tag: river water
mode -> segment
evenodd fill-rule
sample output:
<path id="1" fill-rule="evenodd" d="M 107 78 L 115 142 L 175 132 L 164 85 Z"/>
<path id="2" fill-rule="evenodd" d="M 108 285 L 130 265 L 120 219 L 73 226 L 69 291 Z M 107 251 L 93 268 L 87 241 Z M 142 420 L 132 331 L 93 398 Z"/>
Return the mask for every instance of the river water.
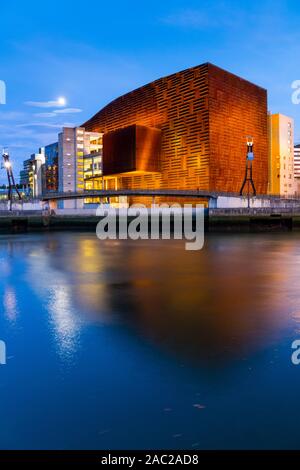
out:
<path id="1" fill-rule="evenodd" d="M 93 233 L 61 233 L 0 235 L 0 339 L 6 342 L 7 365 L 0 365 L 0 449 L 178 449 L 299 448 L 300 397 L 300 367 L 291 364 L 292 342 L 300 337 L 300 234 L 212 235 L 206 237 L 204 249 L 198 252 L 187 252 L 182 241 L 99 241 Z"/>

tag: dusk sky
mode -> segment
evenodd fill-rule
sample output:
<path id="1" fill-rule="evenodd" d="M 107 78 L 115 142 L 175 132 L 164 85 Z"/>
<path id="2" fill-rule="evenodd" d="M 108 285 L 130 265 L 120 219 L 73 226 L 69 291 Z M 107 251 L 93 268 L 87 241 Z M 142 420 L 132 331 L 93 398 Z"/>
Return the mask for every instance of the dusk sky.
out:
<path id="1" fill-rule="evenodd" d="M 1 54 L 0 79 L 5 81 L 7 89 L 7 105 L 0 105 L 0 145 L 9 147 L 18 179 L 22 161 L 27 158 L 40 147 L 55 141 L 62 125 L 79 125 L 116 97 L 162 76 L 206 62 L 211 62 L 268 89 L 269 111 L 282 113 L 294 117 L 296 125 L 296 141 L 300 141 L 300 106 L 291 103 L 292 81 L 300 80 L 300 20 L 299 1 L 232 1 L 184 1 L 180 0 L 143 2 L 139 1 L 105 2 L 91 0 L 87 2 L 61 1 L 54 0 L 46 2 L 12 0 L 1 4 L 0 10 L 1 26 L 0 50 Z M 59 106 L 54 102 L 60 97 L 66 97 L 66 106 Z M 0 181 L 5 181 L 3 169 Z"/>

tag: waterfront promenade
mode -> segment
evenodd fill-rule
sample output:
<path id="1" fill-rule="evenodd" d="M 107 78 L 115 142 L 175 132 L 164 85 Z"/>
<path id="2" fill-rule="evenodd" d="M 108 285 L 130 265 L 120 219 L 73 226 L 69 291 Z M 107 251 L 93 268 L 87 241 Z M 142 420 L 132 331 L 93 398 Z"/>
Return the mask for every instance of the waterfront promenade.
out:
<path id="1" fill-rule="evenodd" d="M 295 210 L 282 209 L 280 212 L 266 209 L 211 209 L 205 211 L 205 230 L 208 232 L 245 232 L 300 231 L 300 210 Z M 50 213 L 43 211 L 22 211 L 18 210 L 13 212 L 5 211 L 0 212 L 0 232 L 13 232 L 35 231 L 70 230 L 74 229 L 95 230 L 98 222 L 102 218 L 96 215 L 96 211 L 87 211 L 86 215 L 83 210 L 73 211 L 68 211 L 64 214 L 64 210 L 53 211 Z"/>

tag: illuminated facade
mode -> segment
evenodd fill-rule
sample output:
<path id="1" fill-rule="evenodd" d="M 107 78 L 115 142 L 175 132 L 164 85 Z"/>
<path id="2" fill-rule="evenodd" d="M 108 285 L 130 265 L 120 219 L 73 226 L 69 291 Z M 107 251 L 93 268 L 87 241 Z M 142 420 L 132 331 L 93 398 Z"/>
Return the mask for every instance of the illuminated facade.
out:
<path id="1" fill-rule="evenodd" d="M 294 177 L 294 121 L 292 118 L 279 114 L 275 114 L 268 117 L 269 139 L 269 193 L 272 194 L 284 196 L 293 196 L 297 190 Z"/>
<path id="2" fill-rule="evenodd" d="M 86 189 L 97 189 L 97 179 L 102 175 L 102 134 L 97 132 L 88 132 L 82 127 L 70 128 L 64 127 L 62 132 L 59 134 L 58 145 L 58 168 L 59 192 L 80 192 Z M 61 204 L 66 208 L 81 207 L 83 202 L 82 200 L 73 201 L 69 200 Z"/>
<path id="3" fill-rule="evenodd" d="M 45 146 L 45 161 L 44 176 L 44 180 L 43 184 L 44 192 L 54 191 L 58 191 L 58 142 Z"/>
<path id="4" fill-rule="evenodd" d="M 39 152 L 40 153 L 34 154 L 32 155 L 33 165 L 32 163 L 32 168 L 33 190 L 33 197 L 37 198 L 41 197 L 41 196 L 43 192 L 43 172 L 45 161 L 45 149 L 40 147 Z"/>
<path id="5" fill-rule="evenodd" d="M 294 146 L 294 174 L 295 178 L 300 178 L 300 144 L 298 144 Z"/>
<path id="6" fill-rule="evenodd" d="M 32 164 L 32 159 L 30 158 L 23 161 L 23 168 L 20 172 L 20 185 L 24 187 L 25 188 L 30 189 L 30 179 L 29 175 L 32 170 L 31 168 Z"/>
<path id="7" fill-rule="evenodd" d="M 45 159 L 45 148 L 40 148 L 38 153 L 31 155 L 30 159 L 25 160 L 23 163 L 23 169 L 20 173 L 20 185 L 27 189 L 33 197 L 41 197 L 43 190 L 43 178 Z"/>
<path id="8" fill-rule="evenodd" d="M 102 151 L 103 147 L 102 134 L 98 133 L 87 133 L 86 131 L 85 135 L 84 158 L 84 185 L 85 189 L 99 189 L 103 186 L 99 186 L 99 182 L 102 176 Z"/>
<path id="9" fill-rule="evenodd" d="M 253 166 L 253 176 L 258 193 L 267 193 L 268 183 L 267 91 L 211 64 L 207 63 L 157 80 L 116 99 L 101 110 L 84 125 L 86 131 L 103 133 L 103 170 L 104 188 L 109 189 L 125 189 L 196 189 L 239 192 L 244 177 L 246 152 L 246 138 L 249 134 L 254 138 L 255 160 Z"/>
<path id="10" fill-rule="evenodd" d="M 296 191 L 299 196 L 300 192 L 300 144 L 298 144 L 294 146 L 294 175 L 295 181 Z"/>
<path id="11" fill-rule="evenodd" d="M 59 190 L 65 192 L 83 191 L 86 186 L 84 181 L 96 176 L 99 177 L 102 173 L 102 134 L 95 132 L 86 132 L 83 127 L 69 128 L 64 127 L 62 133 L 59 134 L 58 155 Z"/>

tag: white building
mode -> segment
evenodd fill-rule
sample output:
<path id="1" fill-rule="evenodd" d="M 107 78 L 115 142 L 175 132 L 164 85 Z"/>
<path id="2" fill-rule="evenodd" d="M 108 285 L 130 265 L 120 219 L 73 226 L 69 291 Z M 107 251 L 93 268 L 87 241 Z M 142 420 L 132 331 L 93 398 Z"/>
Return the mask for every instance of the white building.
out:
<path id="1" fill-rule="evenodd" d="M 294 196 L 297 189 L 296 186 L 294 176 L 294 121 L 292 118 L 279 114 L 269 115 L 269 193 L 284 196 Z"/>
<path id="2" fill-rule="evenodd" d="M 32 154 L 31 158 L 32 162 L 31 166 L 32 174 L 32 193 L 34 198 L 38 198 L 41 197 L 43 189 L 43 176 L 42 174 L 43 170 L 43 166 L 45 163 L 45 150 L 44 148 L 40 148 L 38 153 L 36 154 Z"/>
<path id="3" fill-rule="evenodd" d="M 300 194 L 300 144 L 298 144 L 294 146 L 294 174 L 296 186 L 297 194 Z"/>
<path id="4" fill-rule="evenodd" d="M 91 156 L 98 155 L 98 159 L 102 166 L 102 134 L 94 132 L 86 132 L 83 127 L 71 128 L 65 127 L 59 135 L 58 162 L 58 170 L 59 192 L 80 192 L 85 190 L 85 160 L 91 158 Z M 83 206 L 83 198 L 76 200 L 67 200 L 63 202 L 63 208 L 74 208 Z"/>

